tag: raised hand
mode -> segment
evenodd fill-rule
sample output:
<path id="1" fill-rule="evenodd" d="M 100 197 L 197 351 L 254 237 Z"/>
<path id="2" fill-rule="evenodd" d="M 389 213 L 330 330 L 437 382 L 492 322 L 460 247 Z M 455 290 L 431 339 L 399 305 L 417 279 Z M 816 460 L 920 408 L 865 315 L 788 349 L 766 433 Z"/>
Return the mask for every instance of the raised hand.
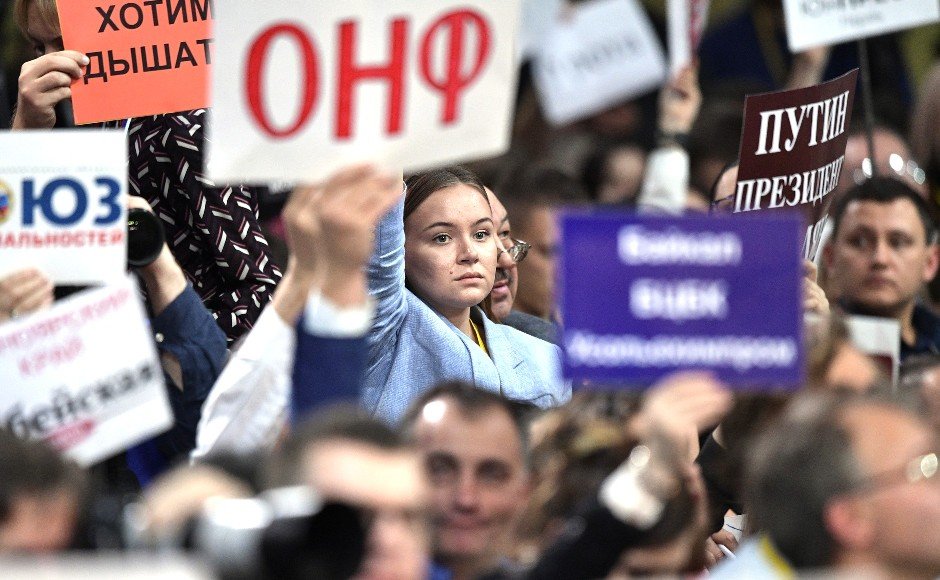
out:
<path id="1" fill-rule="evenodd" d="M 89 62 L 88 56 L 76 51 L 65 50 L 46 54 L 23 64 L 19 78 L 17 104 L 12 126 L 13 130 L 52 128 L 56 121 L 55 107 L 59 102 L 71 98 L 71 84 L 82 77 L 83 69 Z"/>

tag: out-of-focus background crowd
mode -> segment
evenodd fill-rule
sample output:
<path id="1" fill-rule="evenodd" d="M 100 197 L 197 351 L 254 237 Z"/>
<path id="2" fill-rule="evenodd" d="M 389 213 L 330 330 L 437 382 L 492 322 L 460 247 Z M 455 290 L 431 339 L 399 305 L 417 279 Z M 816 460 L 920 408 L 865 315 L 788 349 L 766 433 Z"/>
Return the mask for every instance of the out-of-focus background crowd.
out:
<path id="1" fill-rule="evenodd" d="M 184 161 L 201 163 L 202 134 L 192 137 L 203 110 L 128 120 L 132 206 L 159 215 L 167 240 L 151 264 L 131 268 L 141 285 L 172 414 L 172 429 L 92 466 L 79 467 L 44 442 L 19 436 L 82 402 L 65 402 L 44 417 L 8 418 L 0 435 L 0 554 L 78 554 L 81 563 L 45 564 L 62 576 L 119 558 L 115 573 L 179 573 L 172 555 L 185 554 L 192 577 L 255 578 L 624 578 L 638 576 L 742 578 L 835 577 L 940 578 L 940 327 L 936 214 L 940 193 L 940 23 L 866 39 L 873 119 L 857 99 L 838 187 L 831 193 L 830 233 L 802 278 L 806 382 L 791 391 L 731 390 L 710 374 L 690 367 L 638 389 L 601 391 L 564 381 L 557 375 L 564 321 L 557 307 L 558 210 L 570 206 L 675 214 L 708 214 L 733 194 L 745 95 L 814 85 L 860 67 L 859 42 L 789 52 L 780 0 L 715 0 L 695 60 L 653 91 L 560 127 L 545 120 L 530 61 L 523 59 L 509 151 L 499 157 L 404 177 L 370 166 L 349 167 L 313 187 L 215 187 L 177 170 Z M 43 70 L 70 71 L 46 0 L 0 1 L 0 130 L 71 126 L 68 102 L 41 100 Z M 0 277 L 0 329 L 41 312 L 75 289 L 57 287 L 37 268 Z M 854 314 L 894 320 L 901 333 L 897 361 L 877 359 L 852 334 Z M 526 18 L 550 22 L 591 1 L 529 4 Z M 663 2 L 641 4 L 664 44 L 666 20 Z M 37 560 L 19 560 L 8 569 L 27 578 L 43 569 Z M 217 212 L 205 218 L 194 200 L 203 199 Z"/>

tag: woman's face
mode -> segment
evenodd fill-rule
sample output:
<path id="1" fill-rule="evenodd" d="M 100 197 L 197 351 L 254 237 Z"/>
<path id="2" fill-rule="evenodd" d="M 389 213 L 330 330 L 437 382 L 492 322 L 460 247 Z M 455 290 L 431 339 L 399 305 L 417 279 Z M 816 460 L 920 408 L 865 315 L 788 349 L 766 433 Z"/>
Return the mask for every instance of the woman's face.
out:
<path id="1" fill-rule="evenodd" d="M 459 184 L 435 191 L 405 219 L 405 269 L 410 288 L 433 309 L 447 317 L 454 315 L 481 302 L 490 292 L 493 286 L 497 259 L 496 235 L 490 207 L 479 191 L 469 185 Z"/>
<path id="2" fill-rule="evenodd" d="M 61 32 L 58 25 L 58 21 L 51 23 L 47 23 L 43 16 L 38 4 L 34 1 L 29 3 L 27 13 L 27 29 L 26 33 L 37 55 L 38 56 L 64 50 Z"/>

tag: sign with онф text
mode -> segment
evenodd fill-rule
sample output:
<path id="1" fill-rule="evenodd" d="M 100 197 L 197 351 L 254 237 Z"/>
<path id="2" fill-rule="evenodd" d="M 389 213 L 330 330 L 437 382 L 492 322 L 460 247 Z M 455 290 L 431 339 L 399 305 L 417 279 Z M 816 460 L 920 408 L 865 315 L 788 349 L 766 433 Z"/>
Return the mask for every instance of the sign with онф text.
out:
<path id="1" fill-rule="evenodd" d="M 317 181 L 352 162 L 372 161 L 409 172 L 501 153 L 507 149 L 518 75 L 514 45 L 521 0 L 321 0 L 317 2 L 230 0 L 219 6 L 216 22 L 216 58 L 213 75 L 214 114 L 210 122 L 208 174 L 216 182 Z"/>

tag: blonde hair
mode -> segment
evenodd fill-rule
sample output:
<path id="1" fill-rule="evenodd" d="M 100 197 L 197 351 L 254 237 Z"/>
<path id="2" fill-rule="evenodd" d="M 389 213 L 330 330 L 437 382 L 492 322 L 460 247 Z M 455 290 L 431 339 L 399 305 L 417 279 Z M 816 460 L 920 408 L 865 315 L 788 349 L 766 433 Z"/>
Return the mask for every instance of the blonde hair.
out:
<path id="1" fill-rule="evenodd" d="M 16 0 L 14 8 L 15 21 L 21 32 L 25 35 L 27 34 L 29 19 L 29 9 L 31 4 L 35 4 L 44 23 L 55 29 L 60 29 L 57 11 L 56 0 Z"/>

